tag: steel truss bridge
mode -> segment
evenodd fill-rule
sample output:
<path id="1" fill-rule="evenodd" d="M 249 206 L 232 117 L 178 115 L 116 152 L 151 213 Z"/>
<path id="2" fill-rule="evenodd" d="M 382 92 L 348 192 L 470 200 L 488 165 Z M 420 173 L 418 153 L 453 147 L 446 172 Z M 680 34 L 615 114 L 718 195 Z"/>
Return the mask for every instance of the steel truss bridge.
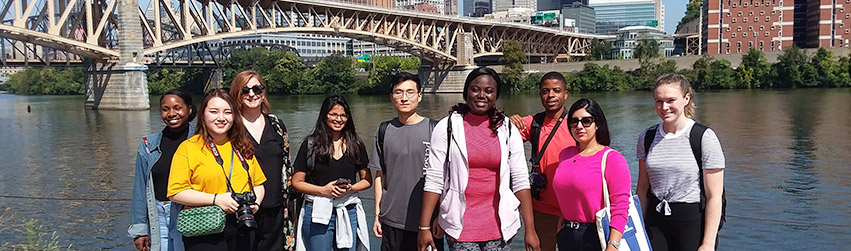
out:
<path id="1" fill-rule="evenodd" d="M 467 65 L 476 57 L 501 55 L 502 46 L 509 40 L 520 41 L 527 55 L 554 58 L 586 55 L 590 40 L 599 36 L 566 32 L 541 27 L 476 19 L 427 14 L 326 1 L 284 0 L 220 0 L 216 1 L 176 0 L 152 0 L 151 9 L 143 10 L 140 6 L 131 17 L 118 16 L 117 6 L 125 4 L 138 5 L 133 0 L 6 0 L 0 13 L 4 20 L 0 26 L 0 37 L 12 40 L 13 53 L 43 64 L 79 62 L 83 57 L 98 62 L 114 62 L 119 56 L 119 22 L 127 18 L 136 18 L 141 21 L 141 32 L 134 37 L 142 41 L 144 49 L 138 60 L 148 59 L 146 63 L 164 63 L 201 61 L 206 62 L 213 58 L 221 58 L 204 43 L 231 37 L 262 33 L 296 32 L 348 37 L 383 45 L 406 52 L 432 63 Z M 11 54 L 1 58 L 4 64 Z"/>

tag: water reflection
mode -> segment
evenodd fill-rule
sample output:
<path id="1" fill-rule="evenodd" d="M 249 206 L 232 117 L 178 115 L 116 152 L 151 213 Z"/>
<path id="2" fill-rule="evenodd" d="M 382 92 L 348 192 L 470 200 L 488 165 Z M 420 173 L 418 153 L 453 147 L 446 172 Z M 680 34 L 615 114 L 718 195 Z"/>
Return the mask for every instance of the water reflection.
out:
<path id="1" fill-rule="evenodd" d="M 817 148 L 812 138 L 815 130 L 821 122 L 821 109 L 814 109 L 814 105 L 819 104 L 819 97 L 812 95 L 798 95 L 790 95 L 790 101 L 784 109 L 790 111 L 792 120 L 789 129 L 792 137 L 790 149 L 792 153 L 786 166 L 790 173 L 781 188 L 790 198 L 793 206 L 784 209 L 784 212 L 795 215 L 800 215 L 803 220 L 810 221 L 817 221 L 821 218 L 814 214 L 813 203 L 817 198 L 814 193 L 819 184 L 819 178 L 814 167 L 815 160 L 813 153 Z M 808 229 L 814 226 L 810 224 L 786 224 L 794 230 Z"/>

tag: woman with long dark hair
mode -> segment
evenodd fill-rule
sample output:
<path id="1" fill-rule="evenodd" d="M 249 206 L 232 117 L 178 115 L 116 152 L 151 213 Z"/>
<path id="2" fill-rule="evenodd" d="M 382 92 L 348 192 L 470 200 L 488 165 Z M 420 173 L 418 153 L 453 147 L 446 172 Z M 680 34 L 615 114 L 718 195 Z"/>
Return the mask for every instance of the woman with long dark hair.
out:
<path id="1" fill-rule="evenodd" d="M 178 146 L 190 135 L 194 134 L 194 128 L 190 122 L 195 116 L 195 111 L 190 93 L 177 89 L 172 89 L 163 94 L 160 100 L 160 110 L 162 121 L 167 125 L 161 131 L 144 137 L 138 148 L 136 162 L 136 167 L 131 204 L 131 218 L 132 224 L 128 230 L 129 235 L 134 238 L 134 243 L 137 250 L 144 251 L 180 251 L 184 249 L 182 239 L 176 228 L 177 214 L 183 206 L 177 203 L 173 203 L 166 197 L 169 174 L 173 157 Z"/>
<path id="2" fill-rule="evenodd" d="M 234 199 L 233 194 L 253 193 L 256 197 L 255 202 L 248 205 L 255 214 L 263 200 L 265 192 L 263 184 L 266 179 L 254 155 L 254 148 L 247 136 L 236 101 L 223 89 L 212 89 L 206 93 L 199 109 L 201 113 L 198 120 L 196 134 L 180 144 L 173 159 L 169 178 L 168 195 L 170 200 L 184 205 L 188 208 L 201 207 L 214 205 L 219 207 L 226 213 L 224 230 L 222 233 L 183 238 L 186 250 L 251 250 L 253 245 L 253 228 L 238 225 L 235 213 L 241 205 Z"/>
<path id="3" fill-rule="evenodd" d="M 609 146 L 611 141 L 606 117 L 598 103 L 591 99 L 581 98 L 574 103 L 568 111 L 567 125 L 573 138 L 576 142 L 576 146 L 565 148 L 559 155 L 560 163 L 553 180 L 553 186 L 563 218 L 559 220 L 560 229 L 557 236 L 558 248 L 563 251 L 572 250 L 592 251 L 602 249 L 597 230 L 595 213 L 606 207 L 605 199 L 609 199 L 611 213 L 610 234 L 605 251 L 616 251 L 620 246 L 620 241 L 628 219 L 629 197 L 631 182 L 628 165 L 623 156 Z M 603 198 L 603 177 L 605 177 L 610 198 Z M 601 166 L 606 165 L 604 174 Z"/>
<path id="4" fill-rule="evenodd" d="M 653 88 L 656 113 L 662 120 L 659 124 L 649 127 L 639 136 L 636 156 L 639 160 L 639 174 L 636 192 L 641 200 L 648 234 L 653 250 L 716 250 L 718 243 L 718 232 L 722 223 L 725 159 L 719 139 L 713 130 L 693 120 L 695 110 L 694 91 L 686 77 L 676 74 L 668 74 L 659 78 Z M 692 148 L 696 145 L 701 145 L 700 150 Z"/>
<path id="5" fill-rule="evenodd" d="M 433 237 L 442 235 L 442 229 L 448 236 L 449 250 L 509 250 L 511 242 L 521 225 L 525 226 L 525 243 L 528 250 L 540 250 L 539 241 L 534 226 L 528 171 L 521 134 L 495 106 L 502 84 L 498 74 L 490 68 L 482 67 L 474 70 L 467 76 L 462 96 L 466 102 L 453 106 L 449 116 L 443 119 L 436 125 L 432 135 L 428 158 L 418 238 L 419 251 L 434 246 Z M 429 226 L 435 206 L 440 201 L 439 210 L 435 232 Z"/>
<path id="6" fill-rule="evenodd" d="M 365 214 L 358 193 L 371 187 L 371 175 L 367 168 L 368 157 L 365 145 L 357 135 L 351 111 L 345 98 L 339 95 L 330 95 L 323 102 L 312 134 L 308 136 L 302 144 L 296 158 L 293 179 L 293 187 L 298 191 L 304 193 L 304 200 L 298 225 L 296 250 L 334 250 L 364 250 L 369 249 L 368 225 L 366 223 Z"/>
<path id="7" fill-rule="evenodd" d="M 264 204 L 255 216 L 258 224 L 255 234 L 257 250 L 271 251 L 290 250 L 294 248 L 295 218 L 294 213 L 294 201 L 289 198 L 290 183 L 286 181 L 292 177 L 293 172 L 289 157 L 289 144 L 287 130 L 282 120 L 270 112 L 270 107 L 267 97 L 267 88 L 261 76 L 253 70 L 245 70 L 236 75 L 231 84 L 230 95 L 236 98 L 242 121 L 249 133 L 249 139 L 254 147 L 256 159 L 268 180 L 264 183 L 265 193 Z"/>

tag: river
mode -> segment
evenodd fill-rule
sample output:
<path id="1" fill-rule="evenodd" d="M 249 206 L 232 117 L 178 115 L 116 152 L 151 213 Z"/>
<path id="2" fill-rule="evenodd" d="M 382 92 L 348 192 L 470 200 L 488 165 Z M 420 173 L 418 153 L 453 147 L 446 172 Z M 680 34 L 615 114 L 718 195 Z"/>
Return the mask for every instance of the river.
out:
<path id="1" fill-rule="evenodd" d="M 811 89 L 707 92 L 698 94 L 696 118 L 714 129 L 719 136 L 727 159 L 725 182 L 728 201 L 728 220 L 721 234 L 720 250 L 797 250 L 803 248 L 826 250 L 842 249 L 851 239 L 851 191 L 848 180 L 851 176 L 851 89 Z M 161 130 L 164 126 L 157 111 L 159 97 L 152 97 L 150 111 L 100 111 L 84 110 L 82 96 L 20 96 L 0 93 L 0 223 L 10 219 L 17 222 L 25 218 L 37 219 L 47 232 L 56 232 L 58 243 L 76 250 L 133 250 L 132 241 L 126 233 L 129 222 L 129 205 L 136 149 L 142 136 Z M 612 146 L 623 153 L 629 163 L 634 187 L 637 179 L 637 161 L 634 155 L 638 133 L 660 120 L 654 113 L 652 95 L 648 92 L 572 94 L 567 105 L 583 96 L 594 98 L 602 105 L 610 124 Z M 317 95 L 271 96 L 272 112 L 280 116 L 288 127 L 295 149 L 314 126 L 322 96 Z M 361 138 L 370 146 L 378 123 L 396 116 L 387 96 L 349 96 L 354 120 Z M 445 117 L 450 106 L 461 101 L 461 94 L 426 94 L 420 106 L 421 114 L 434 118 Z M 504 95 L 497 103 L 510 114 L 531 114 L 541 109 L 540 101 L 535 94 Z M 26 243 L 26 235 L 8 225 L 0 225 L 0 243 Z M 522 244 L 521 234 L 513 241 L 517 251 Z M 378 239 L 372 238 L 373 247 L 378 248 Z M 370 199 L 366 211 L 373 211 Z M 371 198 L 372 190 L 362 196 Z"/>

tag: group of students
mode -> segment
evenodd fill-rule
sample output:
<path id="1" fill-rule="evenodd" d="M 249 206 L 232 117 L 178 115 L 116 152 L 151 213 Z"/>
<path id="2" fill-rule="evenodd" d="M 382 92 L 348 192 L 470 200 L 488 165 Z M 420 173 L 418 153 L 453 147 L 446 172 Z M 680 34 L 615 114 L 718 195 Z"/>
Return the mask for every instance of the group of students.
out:
<path id="1" fill-rule="evenodd" d="M 537 115 L 508 117 L 495 106 L 503 85 L 495 70 L 481 66 L 467 75 L 462 95 L 464 101 L 452 106 L 448 116 L 438 121 L 416 113 L 423 94 L 419 77 L 402 71 L 390 78 L 390 97 L 398 116 L 379 125 L 370 152 L 357 134 L 349 104 L 341 95 L 330 95 L 323 101 L 313 132 L 303 140 L 294 161 L 290 161 L 288 133 L 282 121 L 270 112 L 262 78 L 251 69 L 235 75 L 230 90 L 214 89 L 207 92 L 197 111 L 188 93 L 173 89 L 161 97 L 161 114 L 166 126 L 162 131 L 143 138 L 138 150 L 131 208 L 132 225 L 128 231 L 138 250 L 369 250 L 369 227 L 359 192 L 375 186 L 375 218 L 370 233 L 382 239 L 380 250 L 507 250 L 522 226 L 525 230 L 523 240 L 528 250 L 601 250 L 593 214 L 604 207 L 601 175 L 607 180 L 611 210 L 611 233 L 606 250 L 618 250 L 626 222 L 631 183 L 627 162 L 621 154 L 611 149 L 607 120 L 599 104 L 585 97 L 564 110 L 568 94 L 564 77 L 559 72 L 546 73 L 540 83 L 540 98 L 545 111 Z M 694 92 L 687 80 L 678 74 L 660 77 L 654 88 L 656 111 L 663 122 L 644 131 L 638 139 L 639 177 L 636 191 L 644 208 L 647 229 L 654 250 L 715 250 L 721 215 L 724 159 L 719 142 L 711 128 L 702 133 L 702 159 L 692 155 L 688 132 L 693 126 Z M 223 233 L 185 238 L 175 229 L 180 209 L 217 205 L 227 214 Z M 231 194 L 254 193 L 257 201 L 250 207 L 258 224 L 254 231 L 239 227 L 235 214 L 239 206 Z M 523 141 L 533 141 L 531 181 Z M 605 174 L 601 173 L 602 156 L 607 156 Z M 199 111 L 197 126 L 189 124 Z"/>

